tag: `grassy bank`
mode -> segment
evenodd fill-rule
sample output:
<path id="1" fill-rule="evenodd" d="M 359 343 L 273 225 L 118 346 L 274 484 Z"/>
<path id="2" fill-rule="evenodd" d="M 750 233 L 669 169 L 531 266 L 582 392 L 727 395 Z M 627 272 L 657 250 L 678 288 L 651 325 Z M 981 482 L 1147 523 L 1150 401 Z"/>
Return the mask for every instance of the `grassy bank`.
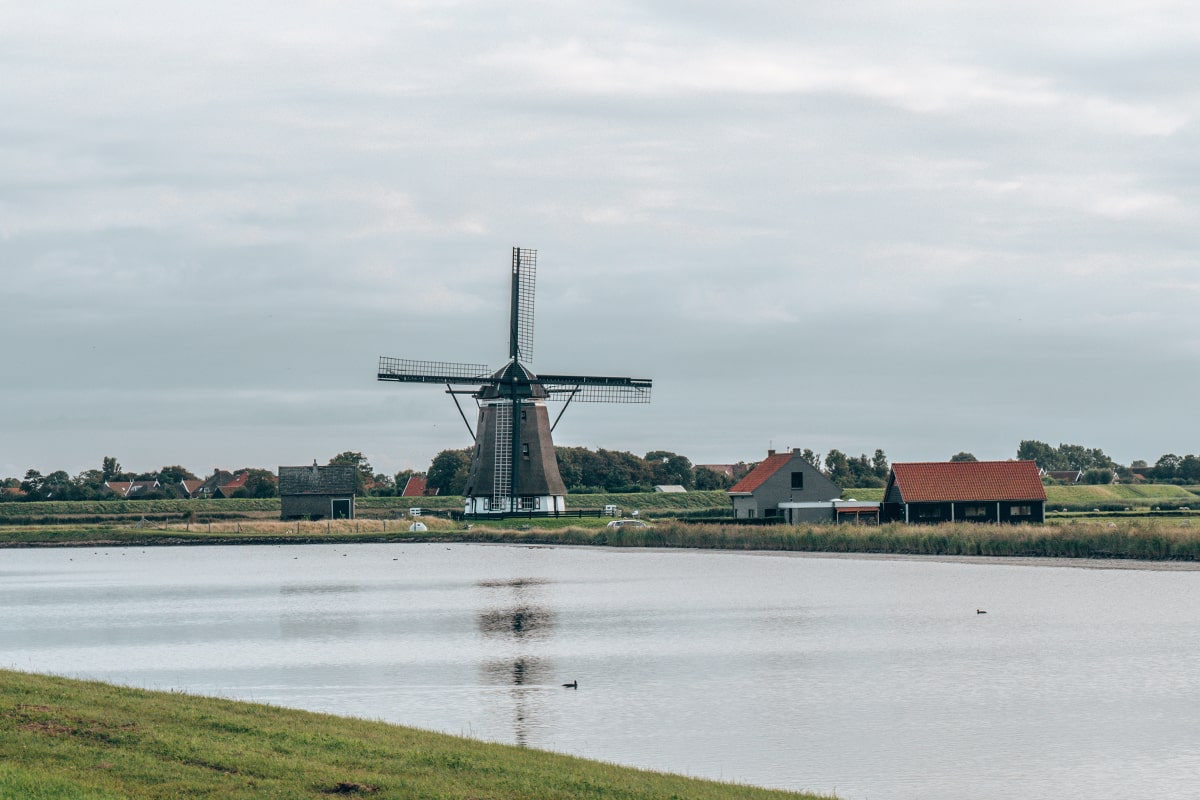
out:
<path id="1" fill-rule="evenodd" d="M 384 724 L 257 705 L 0 670 L 0 797 L 28 800 L 132 800 L 168 798 L 325 798 L 333 796 L 470 800 L 514 798 L 695 798 L 700 799 L 814 797 L 640 771 L 551 753 L 492 744 Z"/>
<path id="2" fill-rule="evenodd" d="M 143 517 L 155 522 L 180 521 L 188 514 L 193 521 L 249 520 L 279 518 L 280 499 L 231 498 L 227 499 L 159 500 L 22 501 L 0 502 L 0 524 L 91 524 L 109 519 L 135 521 Z M 599 509 L 611 503 L 625 510 L 685 512 L 730 508 L 728 495 L 720 490 L 676 494 L 654 493 L 570 495 L 569 505 L 573 509 Z M 359 497 L 355 502 L 358 516 L 371 519 L 393 519 L 405 515 L 410 507 L 439 511 L 462 510 L 463 498 L 455 496 L 427 497 Z"/>

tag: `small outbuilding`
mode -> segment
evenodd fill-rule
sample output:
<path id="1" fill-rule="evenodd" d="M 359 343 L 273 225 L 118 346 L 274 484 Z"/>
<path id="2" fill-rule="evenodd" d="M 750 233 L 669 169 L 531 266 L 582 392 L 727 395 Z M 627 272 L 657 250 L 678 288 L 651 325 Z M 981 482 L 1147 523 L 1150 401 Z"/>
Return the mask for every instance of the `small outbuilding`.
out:
<path id="1" fill-rule="evenodd" d="M 832 518 L 832 507 L 828 502 L 841 496 L 842 490 L 818 469 L 803 458 L 799 449 L 784 453 L 768 450 L 768 456 L 727 492 L 732 501 L 734 518 L 742 519 L 786 517 L 788 522 L 823 521 Z"/>
<path id="2" fill-rule="evenodd" d="M 932 524 L 957 521 L 1015 524 L 1020 523 L 1044 523 L 1046 496 L 1037 465 L 1034 461 L 977 461 L 969 462 L 893 463 L 886 487 L 882 507 L 883 521 Z"/>
<path id="3" fill-rule="evenodd" d="M 313 466 L 280 466 L 278 474 L 278 489 L 281 500 L 281 519 L 353 519 L 355 514 L 356 467 L 352 465 L 336 465 L 320 466 L 314 461 Z"/>

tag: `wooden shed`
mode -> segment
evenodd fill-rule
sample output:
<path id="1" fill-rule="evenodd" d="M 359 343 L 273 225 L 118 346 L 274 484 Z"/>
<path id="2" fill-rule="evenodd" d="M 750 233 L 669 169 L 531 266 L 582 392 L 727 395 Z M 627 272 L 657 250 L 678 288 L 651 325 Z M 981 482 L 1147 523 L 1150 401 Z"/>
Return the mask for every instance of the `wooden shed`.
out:
<path id="1" fill-rule="evenodd" d="M 278 489 L 281 500 L 281 519 L 354 519 L 355 512 L 356 467 L 352 465 L 338 465 L 320 466 L 315 462 L 310 466 L 280 466 L 278 474 Z"/>
<path id="2" fill-rule="evenodd" d="M 934 524 L 943 522 L 1044 523 L 1046 495 L 1035 461 L 978 461 L 970 462 L 893 463 L 884 495 L 882 514 L 884 521 Z"/>

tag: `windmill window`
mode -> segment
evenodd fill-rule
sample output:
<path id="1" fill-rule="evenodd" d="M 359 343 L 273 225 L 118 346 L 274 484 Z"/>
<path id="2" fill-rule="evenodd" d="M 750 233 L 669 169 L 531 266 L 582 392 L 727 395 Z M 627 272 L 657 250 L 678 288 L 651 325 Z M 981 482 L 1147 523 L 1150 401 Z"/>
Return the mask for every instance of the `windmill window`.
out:
<path id="1" fill-rule="evenodd" d="M 801 471 L 791 472 L 791 489 L 804 489 L 804 473 Z"/>
<path id="2" fill-rule="evenodd" d="M 530 454 L 529 447 L 528 443 L 522 443 L 522 456 L 528 458 Z"/>
<path id="3" fill-rule="evenodd" d="M 527 417 L 527 413 L 526 410 L 522 410 L 521 413 L 520 418 L 522 422 L 526 421 Z"/>

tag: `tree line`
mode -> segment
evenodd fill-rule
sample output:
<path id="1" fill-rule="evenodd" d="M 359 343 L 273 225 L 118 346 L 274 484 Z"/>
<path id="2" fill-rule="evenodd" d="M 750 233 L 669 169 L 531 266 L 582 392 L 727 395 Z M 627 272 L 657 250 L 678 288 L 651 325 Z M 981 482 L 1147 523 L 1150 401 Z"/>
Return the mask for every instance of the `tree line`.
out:
<path id="1" fill-rule="evenodd" d="M 1200 484 L 1200 455 L 1179 456 L 1172 453 L 1161 455 L 1153 465 L 1144 460 L 1134 460 L 1128 466 L 1117 463 L 1100 449 L 1073 444 L 1060 444 L 1056 447 L 1037 440 L 1023 440 L 1018 447 L 1017 459 L 1034 460 L 1045 471 L 1078 471 L 1083 473 L 1083 480 L 1088 483 L 1131 482 L 1145 482 L 1189 485 Z"/>
<path id="2" fill-rule="evenodd" d="M 692 463 L 686 456 L 666 450 L 651 450 L 641 457 L 630 452 L 578 447 L 555 447 L 560 472 L 569 493 L 622 493 L 651 491 L 655 485 L 679 485 L 688 490 L 726 490 L 756 466 L 757 462 L 731 464 L 732 475 Z M 0 481 L 0 500 L 93 500 L 122 498 L 106 487 L 106 482 L 157 481 L 159 486 L 137 492 L 136 499 L 166 499 L 187 497 L 182 481 L 203 480 L 181 465 L 167 465 L 154 472 L 136 473 L 125 471 L 115 457 L 105 456 L 99 469 L 90 469 L 73 476 L 60 469 L 44 475 L 35 469 L 27 470 L 24 479 L 8 478 Z M 1037 440 L 1021 440 L 1015 457 L 1033 461 L 1044 471 L 1080 471 L 1086 483 L 1141 482 L 1200 485 L 1200 455 L 1164 454 L 1152 465 L 1142 459 L 1121 466 L 1099 448 L 1070 444 L 1051 445 Z M 355 466 L 357 493 L 361 496 L 400 496 L 409 478 L 424 475 L 430 489 L 442 495 L 461 495 L 465 492 L 472 448 L 443 450 L 434 457 L 426 473 L 406 469 L 393 474 L 377 473 L 363 453 L 349 450 L 333 456 L 327 463 Z M 805 448 L 800 457 L 821 470 L 841 488 L 884 487 L 890 471 L 889 460 L 882 449 L 855 457 L 833 448 L 823 455 Z M 246 466 L 231 473 L 218 470 L 204 480 L 211 490 L 241 473 L 248 473 L 245 481 L 226 495 L 234 497 L 275 497 L 278 493 L 275 472 Z M 949 461 L 976 461 L 974 454 L 962 451 L 951 456 Z"/>

